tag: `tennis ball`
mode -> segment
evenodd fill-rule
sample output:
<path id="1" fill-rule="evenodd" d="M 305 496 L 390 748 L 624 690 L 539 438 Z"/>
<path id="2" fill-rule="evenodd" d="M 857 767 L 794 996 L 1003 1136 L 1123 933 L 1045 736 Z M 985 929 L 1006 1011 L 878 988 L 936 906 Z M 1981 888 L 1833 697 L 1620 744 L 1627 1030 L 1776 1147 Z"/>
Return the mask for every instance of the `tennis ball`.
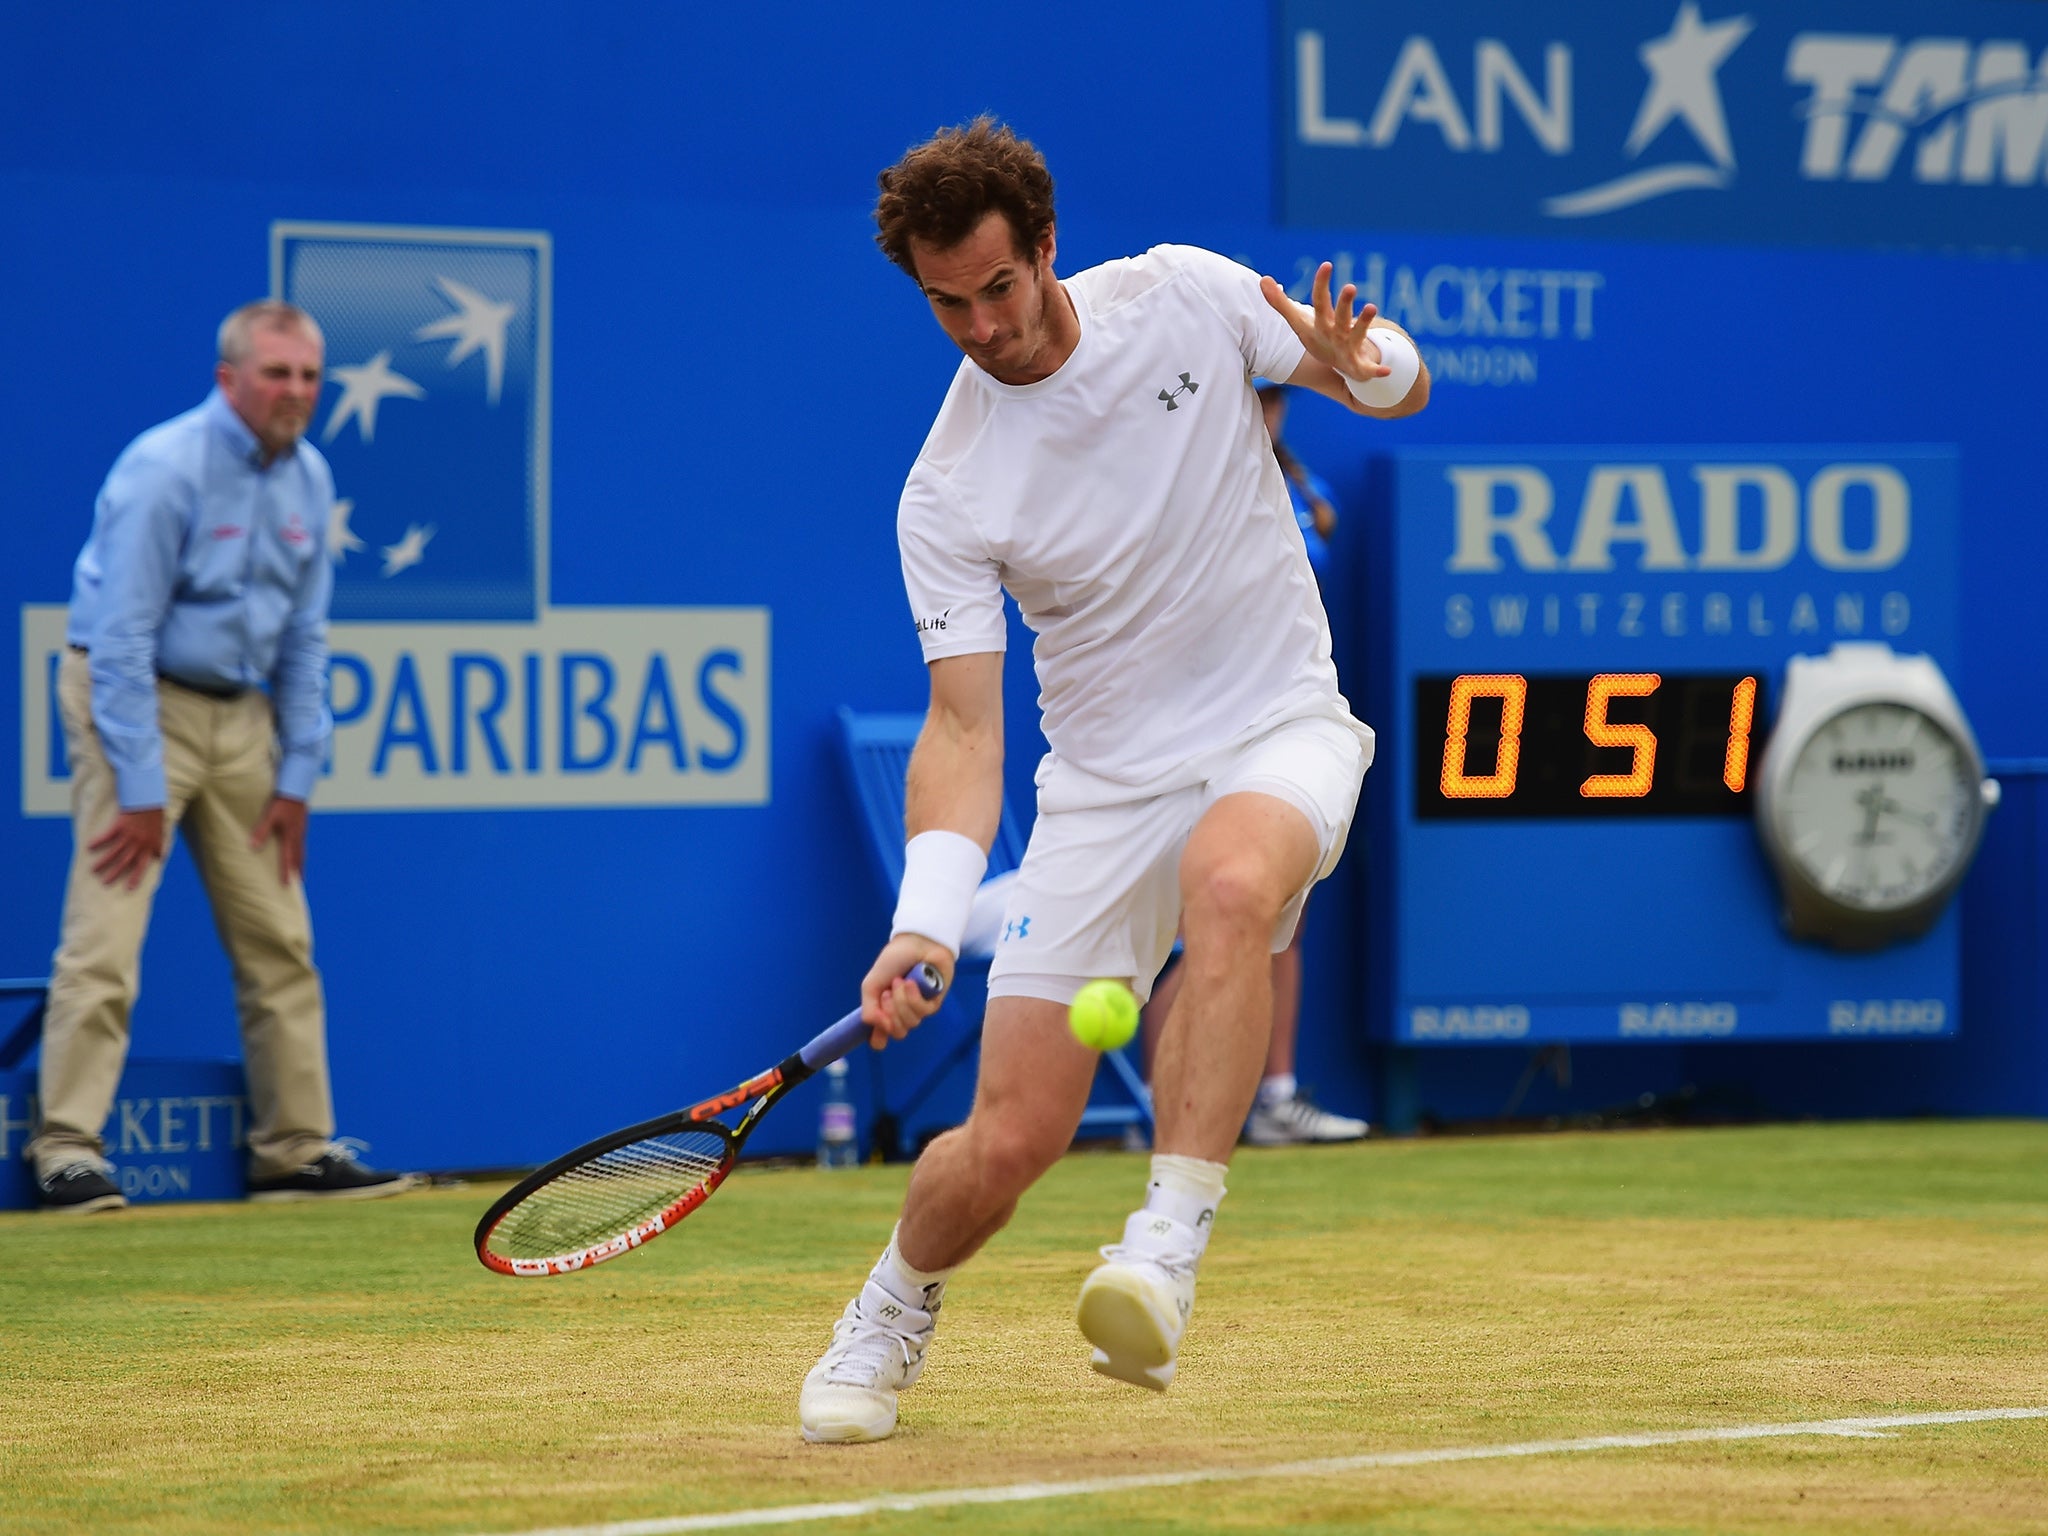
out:
<path id="1" fill-rule="evenodd" d="M 1081 1043 L 1095 1050 L 1119 1049 L 1131 1039 L 1139 1024 L 1139 1005 L 1131 990 L 1120 981 L 1104 979 L 1087 982 L 1075 995 L 1069 1010 L 1070 1030 Z"/>

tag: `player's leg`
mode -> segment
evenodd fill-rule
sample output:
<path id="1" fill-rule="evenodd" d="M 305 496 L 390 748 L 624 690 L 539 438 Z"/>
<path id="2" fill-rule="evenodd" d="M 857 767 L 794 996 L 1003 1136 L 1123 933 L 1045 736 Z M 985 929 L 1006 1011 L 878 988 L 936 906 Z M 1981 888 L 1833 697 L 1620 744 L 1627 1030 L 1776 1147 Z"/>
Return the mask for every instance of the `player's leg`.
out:
<path id="1" fill-rule="evenodd" d="M 895 1428 L 897 1394 L 917 1379 L 949 1276 L 1007 1222 L 1020 1196 L 1067 1149 L 1086 1103 L 1098 1056 L 1075 1041 L 1066 1025 L 1066 1006 L 1087 979 L 1123 978 L 1144 991 L 1172 943 L 1178 841 L 1188 813 L 1146 802 L 1140 806 L 1040 814 L 1011 895 L 991 971 L 976 1097 L 966 1123 L 931 1143 L 915 1168 L 897 1232 L 835 1329 L 833 1344 L 806 1380 L 799 1411 L 807 1440 L 863 1441 L 883 1438 Z"/>
<path id="2" fill-rule="evenodd" d="M 26 1154 L 33 1160 L 46 1208 L 83 1212 L 125 1205 L 104 1162 L 101 1132 L 109 1115 L 125 1061 L 131 1010 L 139 989 L 141 950 L 165 861 L 150 862 L 136 889 L 103 883 L 93 867 L 99 857 L 89 846 L 111 826 L 120 809 L 115 777 L 92 720 L 89 662 L 84 654 L 70 650 L 59 665 L 58 700 L 70 764 L 74 847 L 47 1004 L 40 1060 L 38 1126 Z M 193 775 L 192 747 L 174 710 L 166 710 L 163 721 L 167 835 L 176 822 Z"/>
<path id="3" fill-rule="evenodd" d="M 1370 1128 L 1366 1121 L 1333 1113 L 1318 1106 L 1300 1086 L 1296 1072 L 1296 1050 L 1303 968 L 1302 937 L 1305 927 L 1305 907 L 1288 947 L 1272 956 L 1273 1019 L 1272 1034 L 1264 1070 L 1244 1132 L 1246 1142 L 1263 1146 L 1354 1141 L 1366 1137 Z"/>
<path id="4" fill-rule="evenodd" d="M 1302 939 L 1306 907 L 1287 948 L 1271 956 L 1271 983 L 1273 1006 L 1273 1023 L 1260 1090 L 1277 1079 L 1293 1079 L 1295 1072 L 1299 1010 L 1302 980 Z"/>
<path id="5" fill-rule="evenodd" d="M 1141 1064 L 1145 1081 L 1151 1083 L 1156 1059 L 1158 1042 L 1162 1035 L 1166 1021 L 1170 1016 L 1183 979 L 1179 956 L 1174 954 L 1161 972 L 1141 1011 L 1140 1038 Z"/>
<path id="6" fill-rule="evenodd" d="M 1163 1038 L 1153 1088 L 1161 1149 L 1218 1163 L 1227 1159 L 1250 1104 L 1270 1043 L 1273 955 L 1292 943 L 1312 884 L 1331 873 L 1343 851 L 1370 753 L 1369 737 L 1336 719 L 1310 718 L 1287 723 L 1246 747 L 1211 779 L 1207 807 L 1190 837 L 1181 865 L 1187 979 Z"/>
<path id="7" fill-rule="evenodd" d="M 1190 837 L 1181 868 L 1185 934 L 1184 979 L 1174 1012 L 1159 1042 L 1153 1085 L 1160 1151 L 1221 1163 L 1235 1146 L 1266 1058 L 1272 1018 L 1271 957 L 1275 924 L 1292 899 L 1313 879 L 1320 856 L 1315 831 L 1297 807 L 1268 793 L 1243 792 L 1226 795 L 1208 809 Z"/>
<path id="8" fill-rule="evenodd" d="M 1022 1194 L 1068 1149 L 1088 1099 L 1098 1056 L 1075 1040 L 1066 1023 L 1067 1003 L 1024 994 L 990 998 L 984 1024 L 976 1096 L 967 1122 L 932 1141 L 914 1169 L 897 1233 L 897 1244 L 906 1261 L 929 1271 L 950 1271 L 966 1261 L 1007 1222 Z"/>
<path id="9" fill-rule="evenodd" d="M 804 1437 L 816 1443 L 881 1440 L 895 1429 L 898 1395 L 920 1376 L 949 1277 L 1007 1222 L 1023 1192 L 1066 1151 L 1087 1101 L 1097 1055 L 1077 1043 L 1065 1025 L 1065 1004 L 1033 996 L 992 996 L 983 1025 L 980 1072 L 968 1121 L 934 1140 L 917 1161 L 896 1233 L 835 1328 L 833 1342 L 806 1379 L 799 1403 Z"/>
<path id="10" fill-rule="evenodd" d="M 1159 1044 L 1152 1087 L 1157 1131 L 1146 1202 L 1127 1219 L 1122 1240 L 1103 1249 L 1103 1262 L 1082 1285 L 1076 1320 L 1094 1348 L 1091 1364 L 1100 1374 L 1163 1391 L 1176 1372 L 1178 1345 L 1192 1310 L 1197 1269 L 1224 1191 L 1225 1164 L 1241 1130 L 1264 1060 L 1271 1019 L 1270 956 L 1274 926 L 1291 899 L 1315 874 L 1317 841 L 1305 818 L 1291 805 L 1261 794 L 1239 793 L 1215 802 L 1196 825 L 1181 862 L 1185 978 Z"/>
<path id="11" fill-rule="evenodd" d="M 1083 1282 L 1078 1321 L 1095 1348 L 1094 1369 L 1141 1386 L 1162 1390 L 1171 1380 L 1193 1301 L 1196 1269 L 1209 1241 L 1230 1155 L 1258 1082 L 1269 1039 L 1272 1007 L 1270 956 L 1290 940 L 1309 886 L 1333 868 L 1347 833 L 1367 755 L 1351 729 L 1331 721 L 1301 721 L 1275 731 L 1237 756 L 1208 786 L 1209 798 L 1180 861 L 1185 980 L 1162 1035 L 1153 1083 L 1157 1135 L 1146 1204 L 1127 1220 L 1123 1241 L 1102 1250 L 1105 1262 Z"/>

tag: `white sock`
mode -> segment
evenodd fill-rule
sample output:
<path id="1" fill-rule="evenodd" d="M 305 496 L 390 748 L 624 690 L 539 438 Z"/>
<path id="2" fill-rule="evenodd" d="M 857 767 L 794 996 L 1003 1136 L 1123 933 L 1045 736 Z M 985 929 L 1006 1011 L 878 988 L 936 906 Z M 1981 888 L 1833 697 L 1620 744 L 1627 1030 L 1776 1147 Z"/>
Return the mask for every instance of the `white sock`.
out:
<path id="1" fill-rule="evenodd" d="M 900 1254 L 896 1232 L 892 1231 L 891 1241 L 874 1267 L 870 1277 L 899 1300 L 928 1312 L 936 1311 L 936 1302 L 945 1284 L 958 1266 L 932 1271 L 919 1270 L 909 1265 Z"/>
<path id="2" fill-rule="evenodd" d="M 1182 1155 L 1155 1153 L 1151 1160 L 1151 1177 L 1144 1209 L 1167 1216 L 1194 1231 L 1205 1247 L 1217 1208 L 1224 1196 L 1227 1165 Z"/>
<path id="3" fill-rule="evenodd" d="M 1266 1076 L 1260 1084 L 1257 1097 L 1260 1104 L 1269 1106 L 1291 1100 L 1297 1095 L 1298 1085 L 1296 1075 L 1290 1072 Z"/>

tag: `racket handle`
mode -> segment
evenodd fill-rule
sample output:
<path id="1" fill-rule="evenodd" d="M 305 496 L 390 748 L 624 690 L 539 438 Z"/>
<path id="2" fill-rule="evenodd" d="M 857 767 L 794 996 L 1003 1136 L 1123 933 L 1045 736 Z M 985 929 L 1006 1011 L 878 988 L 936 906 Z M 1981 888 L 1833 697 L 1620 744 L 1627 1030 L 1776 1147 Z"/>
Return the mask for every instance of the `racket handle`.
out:
<path id="1" fill-rule="evenodd" d="M 833 1061 L 842 1058 L 868 1037 L 871 1027 L 863 1022 L 860 1008 L 856 1008 L 808 1042 L 797 1054 L 807 1072 L 814 1072 Z M 921 962 L 907 973 L 905 979 L 914 982 L 924 997 L 930 1000 L 939 997 L 945 988 L 944 978 L 931 963 Z"/>

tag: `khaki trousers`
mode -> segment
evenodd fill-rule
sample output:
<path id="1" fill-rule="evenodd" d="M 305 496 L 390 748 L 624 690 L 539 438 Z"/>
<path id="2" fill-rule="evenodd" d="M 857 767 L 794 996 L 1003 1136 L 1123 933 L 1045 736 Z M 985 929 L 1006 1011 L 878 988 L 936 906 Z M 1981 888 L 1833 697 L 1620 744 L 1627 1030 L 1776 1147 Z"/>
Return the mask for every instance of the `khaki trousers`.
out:
<path id="1" fill-rule="evenodd" d="M 281 1175 L 320 1155 L 333 1136 L 321 978 L 313 965 L 310 918 L 302 883 L 280 884 L 275 841 L 252 851 L 249 840 L 275 789 L 275 730 L 269 698 L 258 690 L 221 700 L 160 680 L 158 698 L 167 786 L 166 823 L 181 832 L 209 897 L 218 931 L 232 963 L 250 1097 L 247 1143 L 251 1176 Z M 152 862 L 137 890 L 101 883 L 89 847 L 120 811 L 114 776 L 92 721 L 90 667 L 84 654 L 67 650 L 58 675 L 59 702 L 72 771 L 73 853 L 40 1053 L 40 1121 L 28 1151 L 41 1175 L 99 1153 L 127 1052 L 131 1009 L 139 990 L 140 954 L 164 862 Z"/>

